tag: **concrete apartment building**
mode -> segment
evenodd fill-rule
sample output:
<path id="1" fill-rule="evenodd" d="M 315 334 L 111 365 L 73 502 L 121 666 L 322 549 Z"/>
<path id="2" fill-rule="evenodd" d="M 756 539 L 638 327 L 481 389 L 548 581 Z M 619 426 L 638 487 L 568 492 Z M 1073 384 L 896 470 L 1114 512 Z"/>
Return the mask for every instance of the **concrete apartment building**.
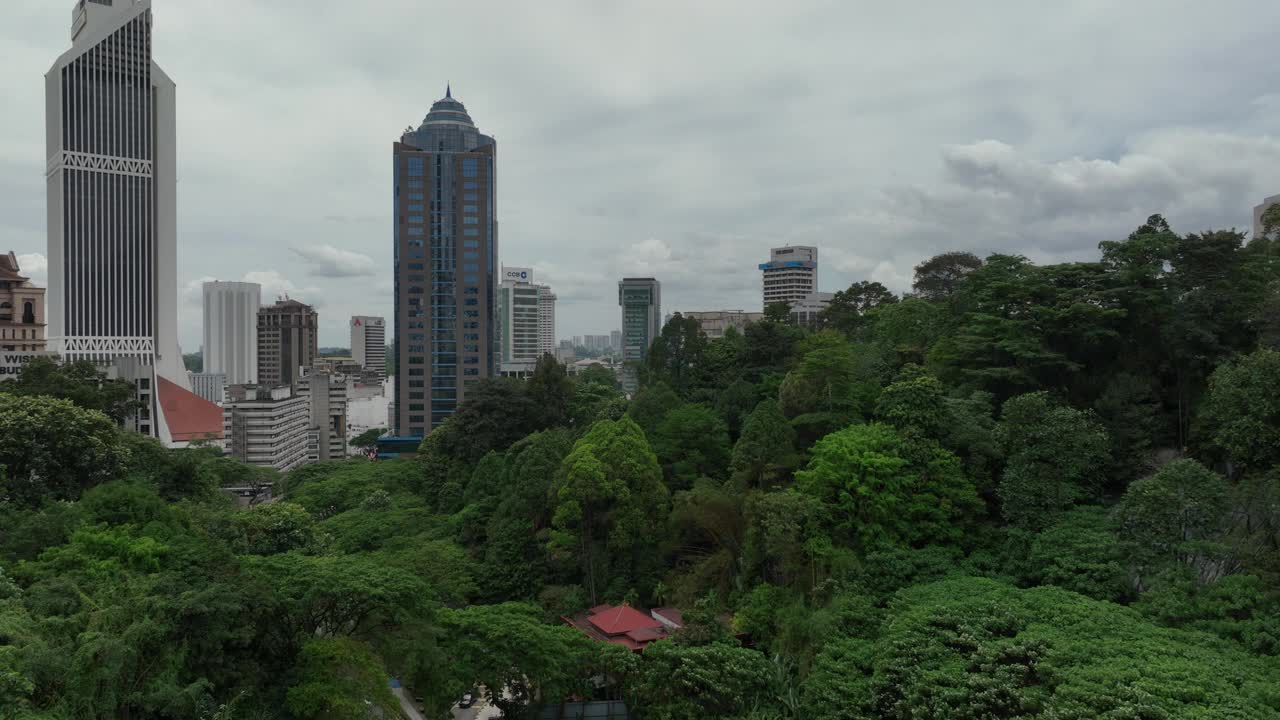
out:
<path id="1" fill-rule="evenodd" d="M 16 255 L 11 251 L 0 256 L 0 350 L 8 352 L 42 352 L 46 350 L 45 323 L 45 289 L 34 285 L 29 278 L 23 275 Z"/>
<path id="2" fill-rule="evenodd" d="M 1265 198 L 1261 204 L 1255 206 L 1253 214 L 1253 237 L 1260 237 L 1263 231 L 1262 222 L 1262 217 L 1268 208 L 1276 204 L 1280 204 L 1280 195 L 1276 195 Z"/>
<path id="3" fill-rule="evenodd" d="M 288 386 L 270 388 L 257 385 L 238 385 L 228 388 L 226 402 L 223 407 L 224 434 L 228 455 L 246 463 L 286 471 L 306 463 L 308 455 L 308 435 L 311 425 L 308 399 Z"/>
<path id="4" fill-rule="evenodd" d="M 68 360 L 90 360 L 135 383 L 142 409 L 125 423 L 127 428 L 152 436 L 169 446 L 179 442 L 171 428 L 182 427 L 181 435 L 221 433 L 221 427 L 196 428 L 208 416 L 190 389 L 177 338 L 176 85 L 153 60 L 153 20 L 150 0 L 81 0 L 73 5 L 70 48 L 55 61 L 45 76 L 48 295 L 47 316 L 48 349 Z"/>
<path id="5" fill-rule="evenodd" d="M 373 378 L 379 383 L 386 378 L 386 338 L 384 318 L 376 316 L 352 316 L 350 324 L 350 344 L 353 361 L 358 364 Z"/>
<path id="6" fill-rule="evenodd" d="M 762 271 L 763 289 L 763 307 L 778 303 L 792 304 L 805 298 L 817 290 L 817 272 L 818 248 L 810 246 L 788 246 L 771 249 L 770 261 L 757 266 Z"/>
<path id="7" fill-rule="evenodd" d="M 540 355 L 541 333 L 540 289 L 532 280 L 532 269 L 504 267 L 502 271 L 502 280 L 498 287 L 498 319 L 501 373 L 505 375 L 531 371 Z"/>
<path id="8" fill-rule="evenodd" d="M 226 374 L 203 372 L 190 374 L 190 382 L 194 393 L 205 400 L 221 405 L 225 400 L 227 382 Z"/>
<path id="9" fill-rule="evenodd" d="M 697 320 L 703 333 L 709 338 L 721 338 L 729 327 L 735 327 L 740 333 L 744 330 L 747 324 L 763 320 L 764 312 L 747 312 L 740 310 L 723 310 L 721 311 L 694 311 L 682 313 L 683 317 Z"/>
<path id="10" fill-rule="evenodd" d="M 619 304 L 621 308 L 622 339 L 621 358 L 624 363 L 622 378 L 623 390 L 633 394 L 639 387 L 635 369 L 637 365 L 643 362 L 649 347 L 660 332 L 661 306 L 661 289 L 659 281 L 653 278 L 624 278 L 618 285 Z"/>
<path id="11" fill-rule="evenodd" d="M 261 303 L 261 287 L 258 283 L 212 281 L 203 283 L 203 373 L 224 374 L 227 384 L 235 385 L 256 383 L 258 378 L 258 316 Z"/>
<path id="12" fill-rule="evenodd" d="M 538 355 L 547 354 L 554 354 L 556 346 L 556 305 L 557 297 L 548 285 L 537 285 L 538 293 L 539 329 Z"/>
<path id="13" fill-rule="evenodd" d="M 421 437 L 447 420 L 463 400 L 469 386 L 498 372 L 496 313 L 498 250 L 496 211 L 496 143 L 492 137 L 480 133 L 463 105 L 446 89 L 445 97 L 434 103 L 417 130 L 410 128 L 393 144 L 395 321 L 396 377 L 396 436 Z"/>
<path id="14" fill-rule="evenodd" d="M 318 315 L 312 307 L 293 299 L 283 298 L 273 305 L 259 308 L 257 316 L 258 371 L 258 385 L 273 387 L 284 385 L 296 385 L 301 376 L 302 368 L 310 367 L 318 355 Z"/>
<path id="15" fill-rule="evenodd" d="M 347 458 L 347 380 L 345 376 L 334 373 L 313 370 L 299 380 L 298 394 L 307 398 L 309 410 L 309 424 L 307 444 L 308 461 L 339 460 Z"/>

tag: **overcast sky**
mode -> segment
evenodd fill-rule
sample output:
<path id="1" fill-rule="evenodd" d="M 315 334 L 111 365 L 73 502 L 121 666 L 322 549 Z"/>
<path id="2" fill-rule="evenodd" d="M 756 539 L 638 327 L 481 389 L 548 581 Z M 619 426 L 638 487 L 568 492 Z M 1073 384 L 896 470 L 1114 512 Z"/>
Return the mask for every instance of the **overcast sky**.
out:
<path id="1" fill-rule="evenodd" d="M 619 325 L 615 282 L 623 275 L 654 275 L 663 283 L 663 310 L 760 309 L 759 264 L 775 244 L 819 245 L 821 290 L 833 291 L 867 278 L 904 291 L 916 262 L 949 249 L 1022 253 L 1038 261 L 1093 258 L 1099 241 L 1123 237 L 1153 212 L 1164 213 L 1177 231 L 1250 225 L 1252 205 L 1280 190 L 1280 67 L 1276 54 L 1280 4 L 1272 0 L 1112 0 L 924 2 L 765 0 L 426 2 L 419 0 L 154 0 L 155 58 L 178 85 L 180 339 L 187 352 L 199 347 L 201 279 L 261 281 L 265 299 L 284 292 L 319 307 L 322 345 L 345 345 L 350 314 L 391 314 L 391 144 L 408 125 L 416 126 L 448 81 L 482 131 L 498 139 L 498 214 L 503 264 L 530 267 L 559 294 L 557 335 L 606 333 Z M 43 75 L 68 44 L 71 0 L 7 0 L 0 28 L 0 249 L 13 248 L 40 280 L 45 250 Z"/>

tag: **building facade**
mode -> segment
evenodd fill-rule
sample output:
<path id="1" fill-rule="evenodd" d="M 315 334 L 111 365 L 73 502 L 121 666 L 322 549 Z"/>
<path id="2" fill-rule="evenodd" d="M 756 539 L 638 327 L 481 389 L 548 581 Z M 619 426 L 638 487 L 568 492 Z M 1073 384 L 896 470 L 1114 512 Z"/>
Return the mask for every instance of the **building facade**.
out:
<path id="1" fill-rule="evenodd" d="M 833 297 L 833 293 L 816 292 L 790 304 L 790 319 L 792 324 L 808 327 L 812 329 L 817 327 L 820 313 L 829 305 Z"/>
<path id="2" fill-rule="evenodd" d="M 153 60 L 151 0 L 79 0 L 72 9 L 71 48 L 61 55 L 46 74 L 46 150 L 48 294 L 47 314 L 50 349 L 70 360 L 91 360 L 108 366 L 124 360 L 122 373 L 138 380 L 140 401 L 150 417 L 135 416 L 125 425 L 170 444 L 173 439 L 153 388 L 159 375 L 189 393 L 186 372 L 177 342 L 176 213 L 176 85 Z"/>
<path id="3" fill-rule="evenodd" d="M 539 303 L 540 290 L 532 281 L 532 271 L 527 268 L 517 268 L 503 267 L 502 280 L 498 288 L 498 310 L 499 344 L 501 351 L 501 362 L 504 366 L 512 364 L 535 364 L 540 354 L 541 332 L 540 323 L 541 317 Z"/>
<path id="4" fill-rule="evenodd" d="M 611 350 L 615 353 L 620 353 L 622 346 L 622 332 L 619 330 L 615 330 L 610 332 L 610 342 Z"/>
<path id="5" fill-rule="evenodd" d="M 1261 237 L 1263 230 L 1262 215 L 1273 205 L 1280 204 L 1280 195 L 1274 195 L 1264 199 L 1262 203 L 1254 207 L 1253 216 L 1253 237 Z"/>
<path id="6" fill-rule="evenodd" d="M 255 385 L 240 385 L 228 387 L 227 400 L 223 407 L 224 436 L 227 447 L 227 454 L 246 463 L 286 471 L 305 464 L 308 454 L 308 432 L 310 428 L 310 415 L 307 397 L 297 394 L 288 385 L 272 388 Z"/>
<path id="7" fill-rule="evenodd" d="M 624 364 L 622 382 L 624 391 L 634 393 L 638 386 L 636 368 L 644 359 L 649 347 L 660 332 L 661 307 L 660 296 L 660 282 L 653 278 L 625 278 L 618 284 L 619 304 L 621 308 L 622 338 L 621 358 Z"/>
<path id="8" fill-rule="evenodd" d="M 379 383 L 386 378 L 386 339 L 384 318 L 376 316 L 352 316 L 350 326 L 350 344 L 353 360 L 361 366 L 371 378 L 376 378 Z"/>
<path id="9" fill-rule="evenodd" d="M 0 256 L 0 350 L 8 352 L 42 352 L 46 350 L 45 319 L 45 289 L 35 286 L 28 277 L 22 275 L 17 257 L 12 251 Z"/>
<path id="10" fill-rule="evenodd" d="M 310 367 L 318 355 L 318 315 L 312 307 L 293 299 L 285 298 L 272 305 L 259 308 L 257 318 L 258 368 L 258 384 L 269 387 L 285 385 L 296 385 L 302 374 L 302 368 Z"/>
<path id="11" fill-rule="evenodd" d="M 556 305 L 557 297 L 548 285 L 537 285 L 538 291 L 539 332 L 538 347 L 538 355 L 549 354 L 554 354 L 556 346 Z"/>
<path id="12" fill-rule="evenodd" d="M 261 286 L 257 283 L 212 281 L 203 283 L 203 372 L 224 374 L 227 384 L 256 384 L 258 377 L 258 316 L 261 303 Z"/>
<path id="13" fill-rule="evenodd" d="M 779 302 L 790 305 L 803 299 L 817 290 L 817 276 L 818 248 L 810 246 L 788 246 L 771 249 L 770 261 L 757 266 L 762 271 L 763 291 L 763 308 Z"/>
<path id="14" fill-rule="evenodd" d="M 308 437 L 308 460 L 312 462 L 326 460 L 339 460 L 347 458 L 347 382 L 344 376 L 323 371 L 307 373 L 299 382 L 299 393 L 308 399 L 310 422 Z"/>
<path id="15" fill-rule="evenodd" d="M 227 376 L 222 373 L 215 373 L 203 372 L 201 373 L 191 373 L 190 378 L 192 390 L 196 395 L 210 402 L 221 404 L 225 401 L 225 395 L 227 384 Z"/>
<path id="16" fill-rule="evenodd" d="M 495 181 L 496 144 L 492 137 L 480 133 L 464 107 L 447 88 L 445 97 L 433 104 L 419 128 L 407 130 L 393 146 L 395 322 L 397 436 L 420 438 L 448 419 L 464 399 L 468 386 L 497 373 L 496 299 L 498 251 Z"/>
<path id="17" fill-rule="evenodd" d="M 732 327 L 741 333 L 745 328 L 747 324 L 763 320 L 764 312 L 747 312 L 740 310 L 723 310 L 721 311 L 695 311 L 682 313 L 683 317 L 697 320 L 703 333 L 709 338 L 720 338 L 728 328 Z"/>

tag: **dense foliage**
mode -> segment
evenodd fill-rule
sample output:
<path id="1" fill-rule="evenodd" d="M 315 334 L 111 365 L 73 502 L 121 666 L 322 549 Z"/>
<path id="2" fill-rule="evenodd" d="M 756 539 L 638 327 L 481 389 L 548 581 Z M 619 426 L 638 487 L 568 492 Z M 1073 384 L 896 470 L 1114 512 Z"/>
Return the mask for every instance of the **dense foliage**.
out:
<path id="1" fill-rule="evenodd" d="M 510 718 L 532 717 L 541 704 L 567 699 L 624 699 L 638 720 L 748 720 L 900 718 L 1262 718 L 1280 715 L 1280 215 L 1252 242 L 1231 231 L 1177 235 L 1156 215 L 1125 240 L 1103 242 L 1099 261 L 1041 266 L 1020 257 L 946 253 L 920 264 L 909 297 L 863 281 L 838 294 L 816 329 L 792 327 L 778 308 L 747 328 L 709 340 L 690 319 L 673 316 L 638 374 L 644 386 L 630 399 L 600 370 L 573 377 L 547 357 L 528 381 L 482 381 L 412 460 L 328 462 L 300 468 L 277 481 L 277 502 L 241 510 L 216 488 L 275 480 L 207 450 L 168 451 L 115 428 L 119 387 L 85 370 L 39 366 L 0 394 L 0 718 L 351 718 L 400 712 L 387 680 L 396 677 L 436 720 L 465 689 L 478 688 Z M 561 620 L 604 602 L 682 608 L 687 626 L 639 654 L 592 640 Z"/>

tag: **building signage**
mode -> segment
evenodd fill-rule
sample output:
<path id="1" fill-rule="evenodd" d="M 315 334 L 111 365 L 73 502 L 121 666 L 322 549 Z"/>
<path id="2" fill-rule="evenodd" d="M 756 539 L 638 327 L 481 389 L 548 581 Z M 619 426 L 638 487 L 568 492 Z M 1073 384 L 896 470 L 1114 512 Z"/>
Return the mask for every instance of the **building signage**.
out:
<path id="1" fill-rule="evenodd" d="M 57 353 L 49 352 L 0 352 L 0 381 L 15 379 L 21 371 L 22 367 L 35 358 L 46 357 L 55 357 Z"/>
<path id="2" fill-rule="evenodd" d="M 368 318 L 369 322 L 367 324 L 372 327 L 380 327 L 384 324 L 382 318 Z M 352 322 L 352 327 L 361 327 L 366 324 L 362 321 L 360 317 L 353 317 Z"/>
<path id="3" fill-rule="evenodd" d="M 532 276 L 532 270 L 529 268 L 513 267 L 503 267 L 503 280 L 509 281 L 526 282 L 531 282 Z"/>

